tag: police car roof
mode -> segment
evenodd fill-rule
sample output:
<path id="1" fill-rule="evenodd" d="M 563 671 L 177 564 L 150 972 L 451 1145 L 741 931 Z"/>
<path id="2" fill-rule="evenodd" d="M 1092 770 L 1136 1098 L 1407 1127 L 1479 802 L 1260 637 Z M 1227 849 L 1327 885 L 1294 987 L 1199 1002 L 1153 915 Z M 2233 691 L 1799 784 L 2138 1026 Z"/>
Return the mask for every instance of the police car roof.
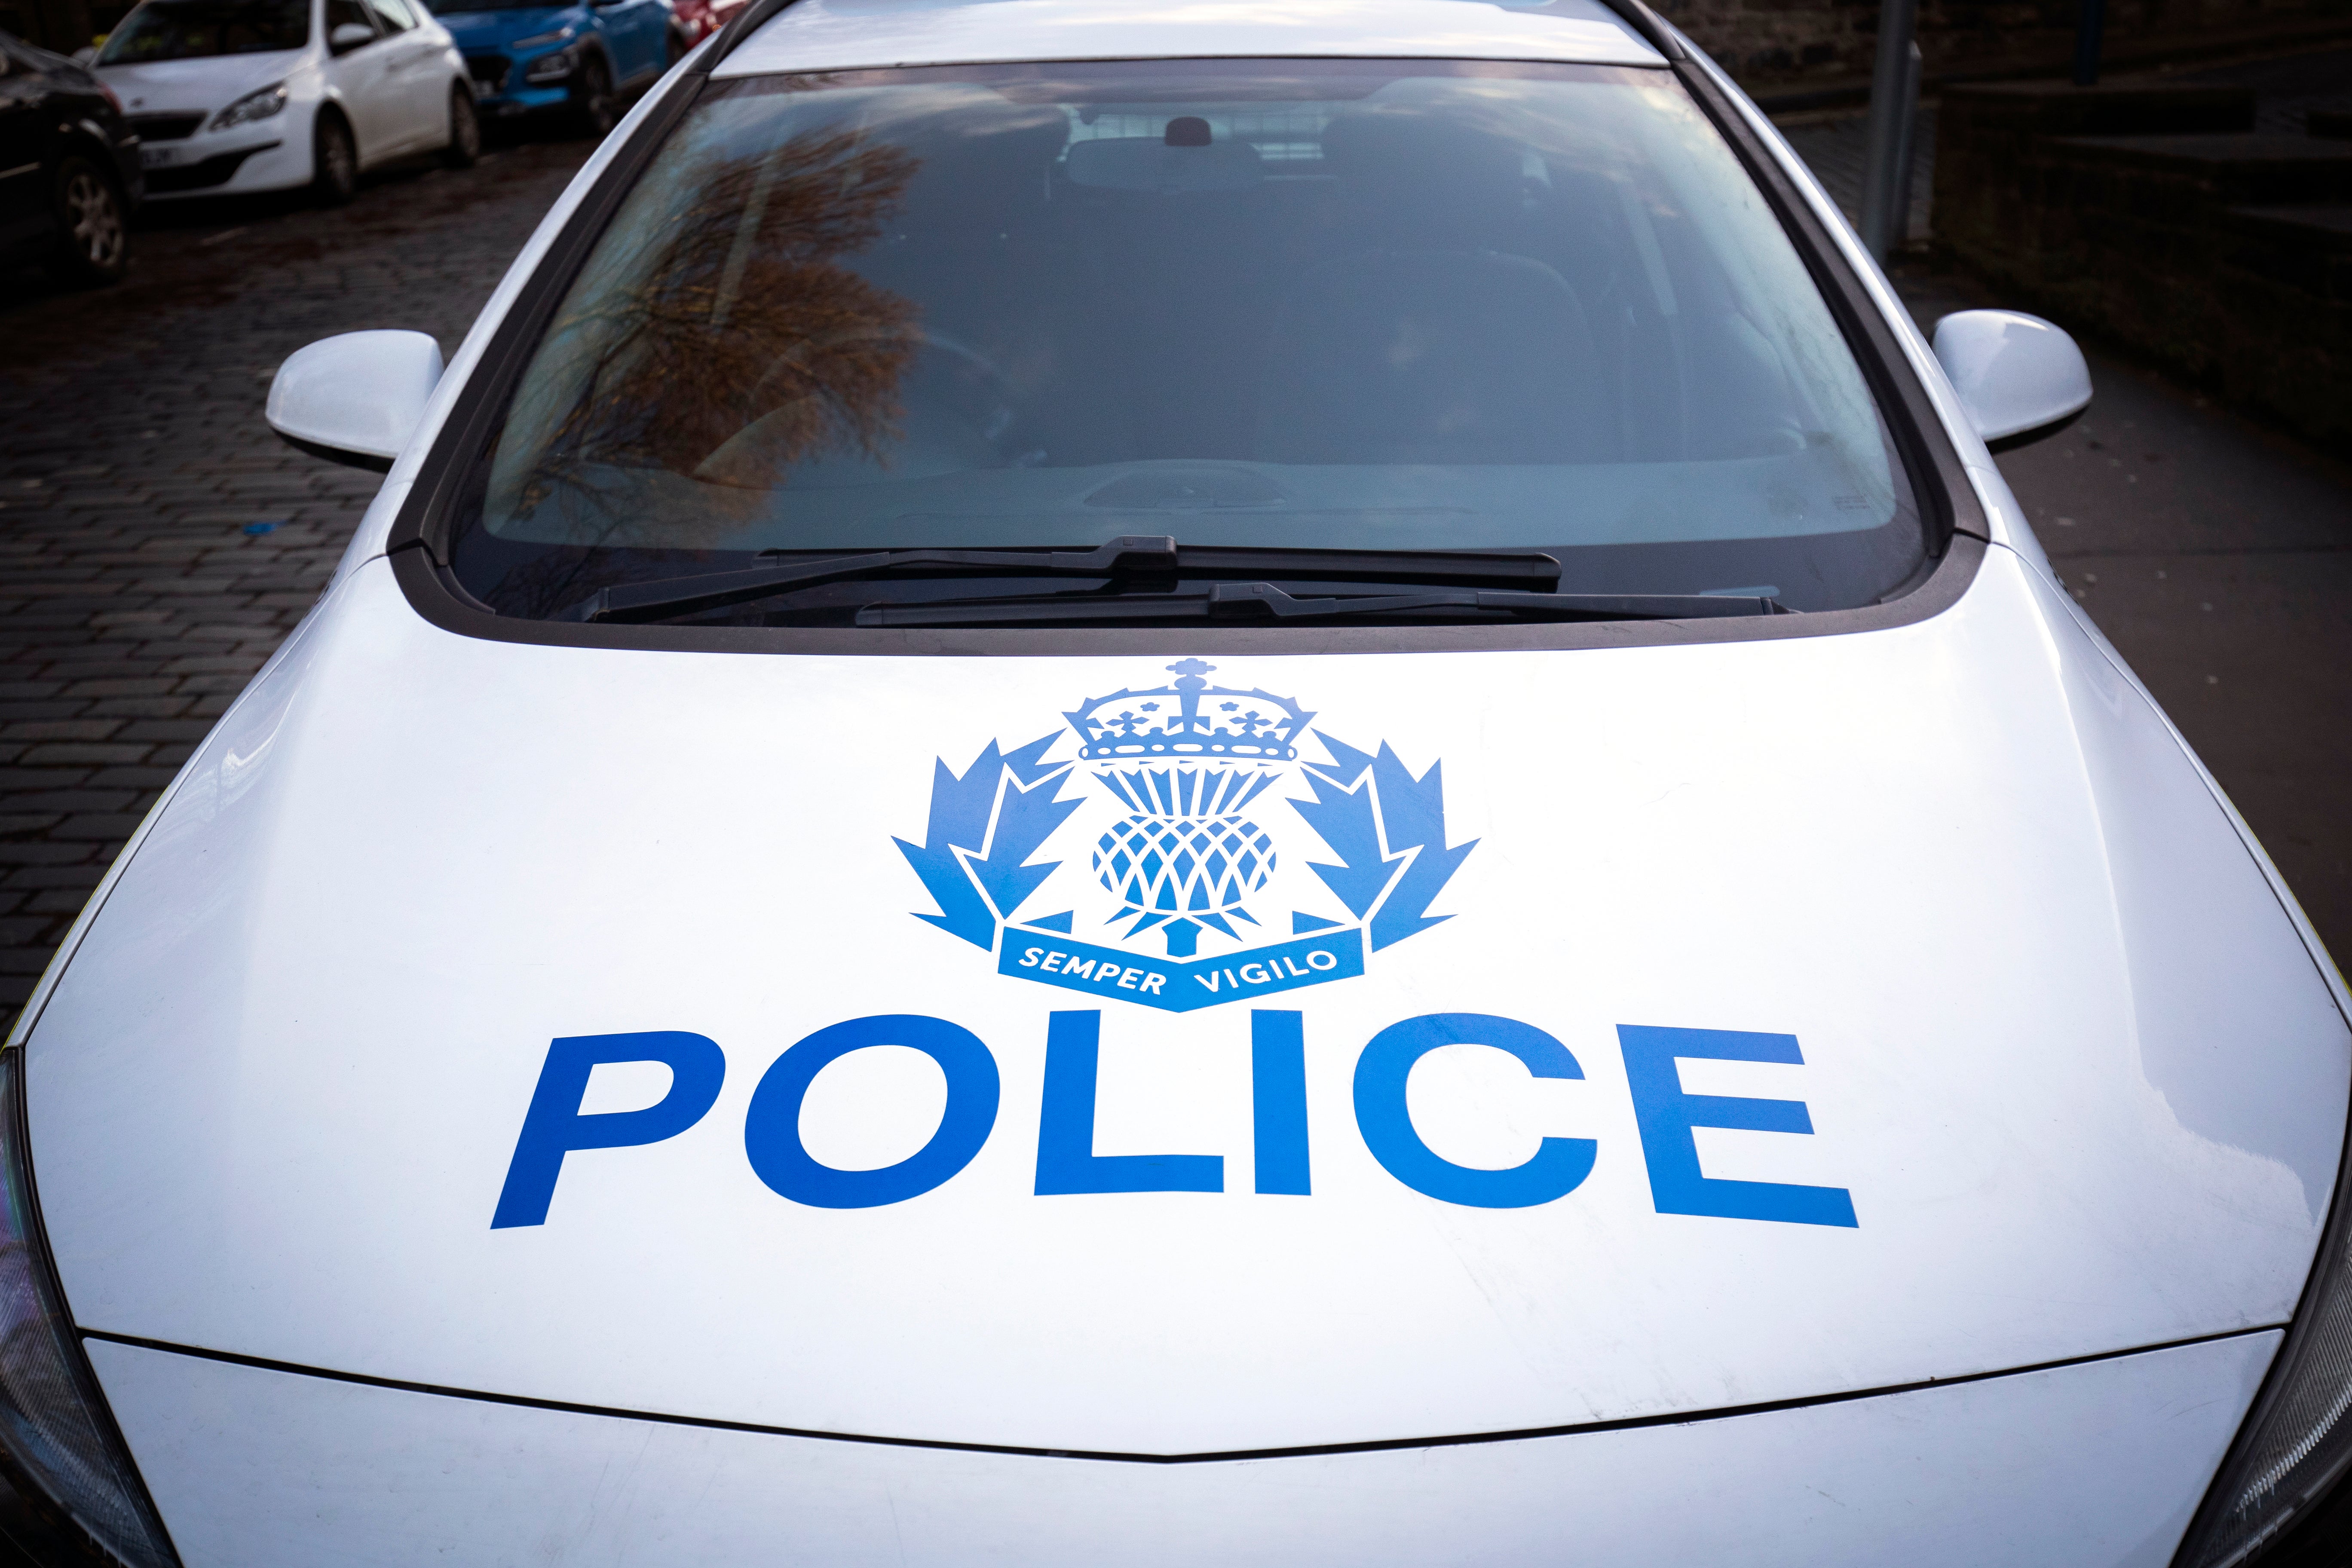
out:
<path id="1" fill-rule="evenodd" d="M 1429 58 L 1555 61 L 1663 67 L 1664 58 L 1599 0 L 1554 0 L 1539 5 L 1507 5 L 1489 0 L 1290 0 L 1244 5 L 1228 0 L 799 0 L 760 28 L 711 73 L 717 77 L 936 64 L 1157 58 Z"/>

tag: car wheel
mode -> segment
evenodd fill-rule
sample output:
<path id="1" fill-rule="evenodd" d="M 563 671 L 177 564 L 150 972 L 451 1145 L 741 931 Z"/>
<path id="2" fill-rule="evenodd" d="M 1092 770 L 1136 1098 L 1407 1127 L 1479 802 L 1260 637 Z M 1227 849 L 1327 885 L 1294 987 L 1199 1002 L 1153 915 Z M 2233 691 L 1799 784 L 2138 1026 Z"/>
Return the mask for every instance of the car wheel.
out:
<path id="1" fill-rule="evenodd" d="M 601 139 L 612 130 L 617 120 L 616 104 L 610 71 L 601 56 L 590 55 L 583 67 L 576 101 L 576 113 L 582 128 L 591 136 Z"/>
<path id="2" fill-rule="evenodd" d="M 54 268 L 67 281 L 87 285 L 103 285 L 118 281 L 127 270 L 129 249 L 128 227 L 121 195 L 98 163 L 77 154 L 64 159 L 58 167 L 55 189 L 55 214 L 58 235 L 54 255 Z"/>
<path id="3" fill-rule="evenodd" d="M 337 206 L 350 203 L 357 190 L 357 153 L 349 126 L 339 115 L 323 111 L 318 118 L 314 131 L 314 174 L 312 192 L 320 205 Z"/>
<path id="4" fill-rule="evenodd" d="M 449 103 L 450 128 L 448 143 L 443 154 L 443 163 L 453 170 L 471 167 L 478 159 L 481 148 L 481 127 L 473 96 L 469 89 L 461 87 L 452 89 Z"/>

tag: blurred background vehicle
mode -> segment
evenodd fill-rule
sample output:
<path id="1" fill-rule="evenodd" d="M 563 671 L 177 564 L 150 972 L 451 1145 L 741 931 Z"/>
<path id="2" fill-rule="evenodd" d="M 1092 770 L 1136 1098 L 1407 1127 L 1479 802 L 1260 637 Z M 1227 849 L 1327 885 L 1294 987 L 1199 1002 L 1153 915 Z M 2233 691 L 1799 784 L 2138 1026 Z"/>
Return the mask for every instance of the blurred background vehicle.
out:
<path id="1" fill-rule="evenodd" d="M 683 40 L 689 47 L 716 31 L 740 8 L 747 0 L 674 0 L 674 10 Z"/>
<path id="2" fill-rule="evenodd" d="M 353 195 L 361 171 L 394 158 L 439 150 L 452 165 L 468 165 L 478 153 L 479 128 L 466 66 L 446 29 L 408 0 L 144 0 L 109 37 L 94 61 L 99 78 L 122 100 L 139 136 L 148 193 L 157 197 L 243 194 L 310 186 L 321 202 L 336 205 Z"/>
<path id="3" fill-rule="evenodd" d="M 96 76 L 73 62 L 0 31 L 0 266 L 40 260 L 69 283 L 105 284 L 120 279 L 129 264 L 129 218 L 142 196 L 138 140 L 114 96 Z"/>
<path id="4" fill-rule="evenodd" d="M 615 123 L 625 95 L 650 86 L 692 44 L 667 0 L 585 0 L 571 5 L 516 5 L 500 0 L 446 0 L 437 12 L 463 52 L 482 111 L 506 120 L 551 111 L 566 114 L 589 134 L 601 136 Z"/>

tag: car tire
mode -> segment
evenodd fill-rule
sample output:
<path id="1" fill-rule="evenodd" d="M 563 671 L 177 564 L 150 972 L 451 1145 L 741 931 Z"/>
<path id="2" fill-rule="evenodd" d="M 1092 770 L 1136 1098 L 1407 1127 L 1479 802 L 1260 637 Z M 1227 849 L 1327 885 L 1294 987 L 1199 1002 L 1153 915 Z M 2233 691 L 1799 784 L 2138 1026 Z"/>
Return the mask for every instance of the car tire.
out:
<path id="1" fill-rule="evenodd" d="M 356 148 L 349 125 L 339 114 L 322 110 L 318 116 L 313 132 L 313 180 L 311 188 L 315 202 L 323 206 L 339 206 L 348 204 L 357 193 L 358 162 Z"/>
<path id="2" fill-rule="evenodd" d="M 581 131 L 599 141 L 611 131 L 617 121 L 617 104 L 610 70 L 601 55 L 590 53 L 583 66 L 573 110 Z"/>
<path id="3" fill-rule="evenodd" d="M 450 128 L 448 143 L 442 155 L 444 166 L 453 169 L 465 169 L 474 165 L 480 156 L 482 133 L 478 114 L 470 87 L 452 88 L 449 101 Z"/>
<path id="4" fill-rule="evenodd" d="M 63 281 L 82 286 L 100 286 L 118 282 L 127 271 L 130 246 L 127 216 L 121 192 L 104 170 L 93 159 L 70 154 L 61 161 L 55 178 L 53 205 L 57 234 L 51 267 Z"/>

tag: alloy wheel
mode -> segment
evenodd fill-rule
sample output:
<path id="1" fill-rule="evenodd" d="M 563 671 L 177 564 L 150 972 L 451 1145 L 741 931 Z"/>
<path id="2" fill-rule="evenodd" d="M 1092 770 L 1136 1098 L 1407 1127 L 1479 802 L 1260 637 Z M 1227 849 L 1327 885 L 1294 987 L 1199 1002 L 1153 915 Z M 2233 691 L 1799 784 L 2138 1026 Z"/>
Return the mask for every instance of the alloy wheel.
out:
<path id="1" fill-rule="evenodd" d="M 67 183 L 65 200 L 69 228 L 77 250 L 93 271 L 111 272 L 121 265 L 125 247 L 125 230 L 121 207 L 112 190 L 97 173 L 85 167 L 74 169 Z"/>
<path id="2" fill-rule="evenodd" d="M 609 71 L 601 59 L 592 58 L 585 67 L 582 105 L 583 118 L 590 133 L 600 139 L 612 130 L 617 120 L 614 92 Z"/>
<path id="3" fill-rule="evenodd" d="M 470 95 L 463 89 L 455 89 L 450 96 L 450 140 L 444 155 L 444 163 L 452 168 L 469 168 L 478 161 L 481 148 L 481 127 L 478 110 Z"/>
<path id="4" fill-rule="evenodd" d="M 48 259 L 51 271 L 62 281 L 74 285 L 101 285 L 119 281 L 127 269 L 130 248 L 127 215 L 118 190 L 103 168 L 88 157 L 76 154 L 65 157 L 56 169 L 52 210 L 54 227 Z"/>
<path id="5" fill-rule="evenodd" d="M 329 205 L 339 205 L 350 201 L 355 193 L 357 181 L 356 151 L 350 132 L 341 120 L 321 115 L 315 136 L 315 186 L 320 202 Z"/>

